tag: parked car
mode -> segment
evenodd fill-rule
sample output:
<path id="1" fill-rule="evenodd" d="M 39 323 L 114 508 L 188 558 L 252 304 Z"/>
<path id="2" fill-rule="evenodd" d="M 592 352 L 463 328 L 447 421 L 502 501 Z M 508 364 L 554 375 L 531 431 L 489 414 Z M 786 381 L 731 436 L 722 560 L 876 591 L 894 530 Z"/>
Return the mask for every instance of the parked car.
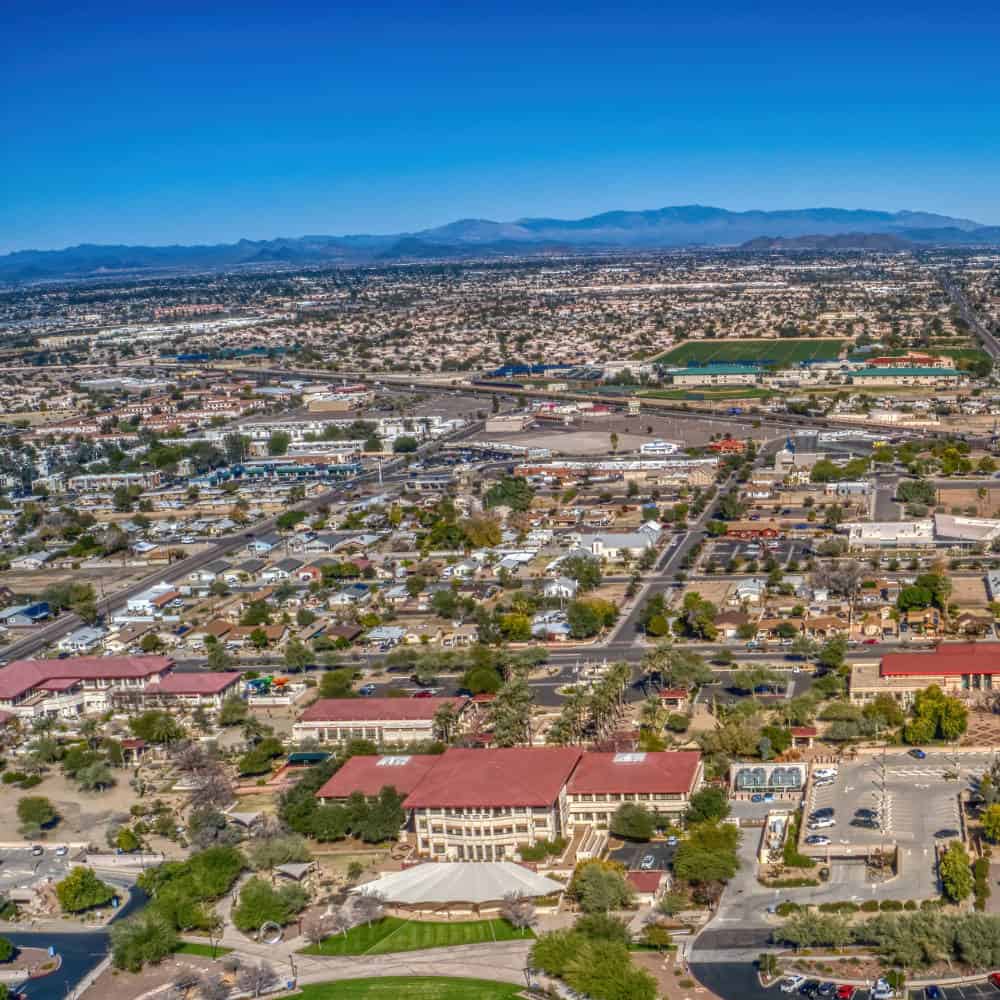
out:
<path id="1" fill-rule="evenodd" d="M 944 995 L 941 989 L 936 985 L 932 984 L 924 988 L 924 992 L 925 1000 L 943 1000 Z"/>
<path id="2" fill-rule="evenodd" d="M 836 820 L 832 817 L 828 816 L 824 816 L 810 821 L 808 825 L 808 829 L 813 830 L 829 829 L 836 825 Z"/>
<path id="3" fill-rule="evenodd" d="M 415 698 L 431 698 L 435 696 L 433 690 L 428 689 L 424 689 L 413 694 L 412 697 Z"/>
<path id="4" fill-rule="evenodd" d="M 652 855 L 646 855 L 641 860 L 639 864 L 639 869 L 643 871 L 651 870 L 655 864 L 655 857 Z"/>
<path id="5" fill-rule="evenodd" d="M 31 849 L 31 855 L 36 857 L 44 855 L 45 851 L 44 847 L 41 845 L 33 845 Z"/>
<path id="6" fill-rule="evenodd" d="M 831 778 L 836 778 L 839 772 L 837 768 L 828 768 L 824 767 L 814 769 L 812 773 L 814 778 L 822 779 Z"/>
<path id="7" fill-rule="evenodd" d="M 831 844 L 831 838 L 827 836 L 818 834 L 806 837 L 804 843 L 809 846 L 825 846 Z"/>
<path id="8" fill-rule="evenodd" d="M 809 815 L 809 820 L 816 820 L 816 819 L 833 817 L 835 812 L 834 807 L 823 807 L 813 811 Z"/>
<path id="9" fill-rule="evenodd" d="M 815 998 L 820 985 L 819 980 L 808 980 L 800 986 L 798 991 L 800 996 L 811 998 Z"/>
<path id="10" fill-rule="evenodd" d="M 368 683 L 359 688 L 359 694 L 366 697 L 374 695 L 377 687 L 372 683 Z"/>
<path id="11" fill-rule="evenodd" d="M 921 760 L 925 759 L 928 756 L 924 750 L 918 748 L 914 748 L 908 751 L 910 756 L 916 759 Z"/>
<path id="12" fill-rule="evenodd" d="M 868 645 L 877 645 L 879 641 L 877 638 L 869 638 L 864 640 L 863 644 Z"/>
<path id="13" fill-rule="evenodd" d="M 988 980 L 996 989 L 1000 990 L 1000 972 L 994 972 L 989 975 Z"/>
<path id="14" fill-rule="evenodd" d="M 791 975 L 780 981 L 779 986 L 780 990 L 785 993 L 793 993 L 797 992 L 799 988 L 805 981 L 805 977 L 800 975 Z"/>
<path id="15" fill-rule="evenodd" d="M 838 1000 L 853 1000 L 857 989 L 853 986 L 848 984 L 843 984 L 838 986 L 837 992 L 836 996 Z"/>
<path id="16" fill-rule="evenodd" d="M 68 853 L 68 847 L 65 845 L 61 845 L 55 849 L 55 856 L 60 857 L 65 857 Z"/>
<path id="17" fill-rule="evenodd" d="M 817 991 L 816 996 L 819 998 L 827 998 L 827 1000 L 831 1000 L 835 997 L 837 988 L 836 984 L 832 982 L 823 982 Z"/>

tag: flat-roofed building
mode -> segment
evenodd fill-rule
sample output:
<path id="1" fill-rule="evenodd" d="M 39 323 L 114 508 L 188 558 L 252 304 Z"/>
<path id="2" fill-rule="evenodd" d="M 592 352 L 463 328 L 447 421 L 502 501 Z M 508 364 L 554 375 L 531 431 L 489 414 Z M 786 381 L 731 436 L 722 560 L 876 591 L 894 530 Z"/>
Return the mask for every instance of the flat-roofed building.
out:
<path id="1" fill-rule="evenodd" d="M 434 739 L 433 719 L 443 705 L 451 705 L 460 716 L 464 710 L 468 699 L 451 697 L 405 698 L 373 698 L 322 699 L 310 706 L 293 726 L 292 734 L 294 740 L 314 739 L 323 744 L 330 743 L 339 744 L 354 739 L 368 739 L 379 745 L 402 745 Z"/>

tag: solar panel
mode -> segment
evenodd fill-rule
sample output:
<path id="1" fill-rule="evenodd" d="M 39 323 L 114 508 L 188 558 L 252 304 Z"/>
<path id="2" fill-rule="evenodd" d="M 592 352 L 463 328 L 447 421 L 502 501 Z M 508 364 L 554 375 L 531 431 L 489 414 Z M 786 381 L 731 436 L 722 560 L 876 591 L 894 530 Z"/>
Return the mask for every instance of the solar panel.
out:
<path id="1" fill-rule="evenodd" d="M 411 759 L 409 755 L 402 755 L 398 756 L 387 756 L 383 757 L 378 761 L 376 766 L 381 767 L 396 767 L 406 765 Z"/>

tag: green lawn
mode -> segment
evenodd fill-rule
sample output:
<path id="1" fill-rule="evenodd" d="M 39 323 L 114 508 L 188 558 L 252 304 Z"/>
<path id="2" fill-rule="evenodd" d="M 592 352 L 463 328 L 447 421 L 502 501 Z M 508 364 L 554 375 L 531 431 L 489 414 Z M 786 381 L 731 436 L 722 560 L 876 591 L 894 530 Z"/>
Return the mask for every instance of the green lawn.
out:
<path id="1" fill-rule="evenodd" d="M 778 339 L 774 340 L 709 340 L 691 341 L 680 344 L 656 359 L 656 363 L 668 365 L 697 365 L 746 362 L 776 367 L 789 367 L 808 360 L 835 360 L 847 341 L 839 339 Z"/>
<path id="2" fill-rule="evenodd" d="M 182 954 L 195 955 L 209 958 L 222 956 L 230 953 L 233 949 L 219 945 L 215 947 L 214 952 L 211 945 L 198 943 L 186 942 L 181 942 L 174 950 L 174 954 Z"/>
<path id="3" fill-rule="evenodd" d="M 510 984 L 487 980 L 428 977 L 383 977 L 385 978 L 345 980 L 337 982 L 306 985 L 301 988 L 301 997 L 305 1000 L 399 1000 L 404 997 L 408 1000 L 515 1000 L 523 988 Z"/>
<path id="4" fill-rule="evenodd" d="M 522 939 L 534 936 L 530 930 L 523 934 L 502 919 L 456 922 L 407 921 L 396 917 L 386 917 L 371 926 L 360 925 L 343 934 L 333 935 L 317 945 L 311 945 L 302 950 L 302 954 L 342 955 L 382 954 L 449 946 Z"/>

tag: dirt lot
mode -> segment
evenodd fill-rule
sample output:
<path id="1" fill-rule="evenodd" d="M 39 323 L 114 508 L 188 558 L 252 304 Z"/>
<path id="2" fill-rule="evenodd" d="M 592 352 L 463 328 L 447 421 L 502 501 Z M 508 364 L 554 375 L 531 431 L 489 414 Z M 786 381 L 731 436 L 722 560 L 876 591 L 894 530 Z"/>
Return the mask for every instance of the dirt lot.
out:
<path id="1" fill-rule="evenodd" d="M 574 430 L 544 429 L 538 431 L 499 435 L 489 435 L 490 438 L 531 448 L 548 448 L 555 455 L 603 456 L 612 457 L 609 428 L 599 428 L 593 424 L 585 430 Z M 653 439 L 649 436 L 618 431 L 618 455 L 625 458 L 636 452 L 640 445 Z"/>
<path id="2" fill-rule="evenodd" d="M 100 997 L 104 1000 L 131 1000 L 158 992 L 163 996 L 170 992 L 167 987 L 180 972 L 193 972 L 202 975 L 210 970 L 217 971 L 221 967 L 209 958 L 193 955 L 179 955 L 167 959 L 155 966 L 148 966 L 139 974 L 124 972 L 111 968 L 102 973 L 95 981 L 87 994 Z"/>
<path id="3" fill-rule="evenodd" d="M 954 507 L 960 508 L 963 514 L 968 507 L 976 507 L 976 516 L 991 517 L 1000 517 L 1000 480 L 996 486 L 985 487 L 987 494 L 985 498 L 980 498 L 977 494 L 977 487 L 961 488 L 951 488 L 937 489 L 937 503 L 945 508 L 946 512 L 951 512 Z"/>
<path id="4" fill-rule="evenodd" d="M 725 610 L 725 600 L 732 587 L 732 582 L 727 580 L 711 580 L 701 579 L 685 588 L 684 594 L 691 592 L 698 592 L 703 599 L 710 601 L 721 610 Z"/>
<path id="5" fill-rule="evenodd" d="M 953 576 L 951 580 L 952 584 L 952 593 L 951 600 L 960 607 L 979 606 L 985 606 L 989 601 L 983 577 L 961 577 Z"/>

